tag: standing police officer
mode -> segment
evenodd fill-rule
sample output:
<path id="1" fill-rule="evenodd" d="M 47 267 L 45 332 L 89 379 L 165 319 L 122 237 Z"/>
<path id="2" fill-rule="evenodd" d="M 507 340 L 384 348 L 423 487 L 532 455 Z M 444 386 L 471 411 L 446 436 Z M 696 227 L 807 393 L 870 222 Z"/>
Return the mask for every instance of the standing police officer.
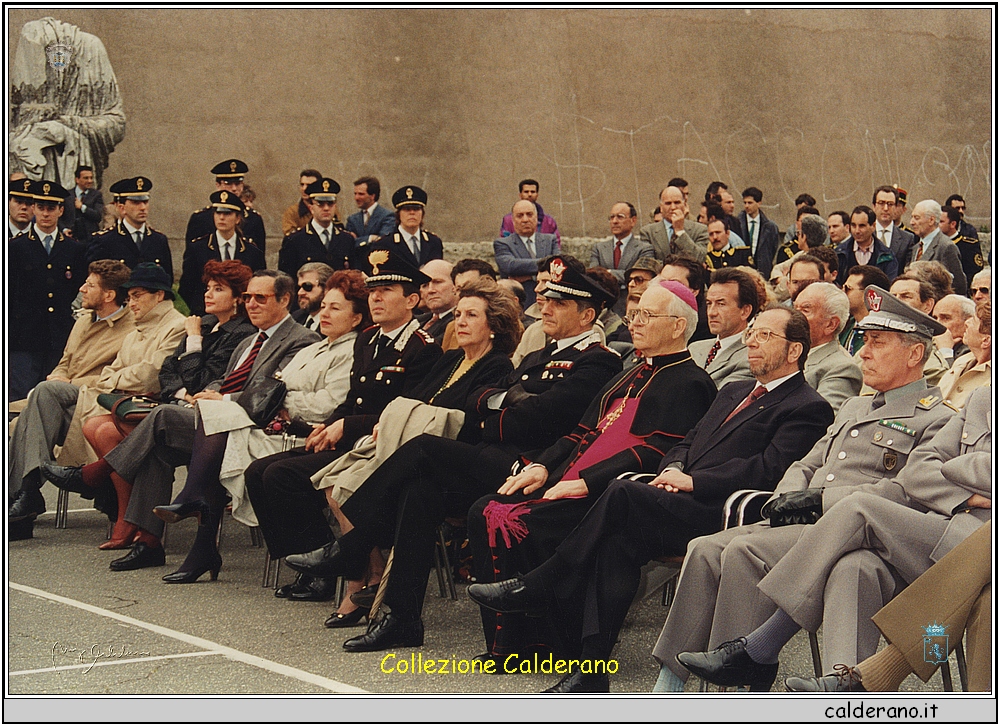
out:
<path id="1" fill-rule="evenodd" d="M 153 229 L 147 222 L 150 194 L 153 183 L 148 178 L 140 176 L 133 178 L 120 180 L 111 185 L 110 190 L 119 213 L 119 220 L 114 227 L 95 233 L 90 240 L 87 256 L 89 262 L 102 259 L 117 259 L 131 269 L 135 269 L 140 262 L 152 262 L 162 267 L 173 281 L 172 257 L 166 235 Z"/>
<path id="2" fill-rule="evenodd" d="M 307 224 L 291 233 L 284 239 L 279 253 L 278 268 L 295 278 L 300 267 L 309 262 L 322 262 L 331 266 L 334 270 L 350 268 L 354 255 L 354 238 L 346 231 L 337 218 L 337 197 L 341 187 L 334 179 L 322 178 L 305 187 L 312 219 Z"/>
<path id="3" fill-rule="evenodd" d="M 397 228 L 394 232 L 374 242 L 360 242 L 358 246 L 359 259 L 366 259 L 372 249 L 390 249 L 418 269 L 431 260 L 436 259 L 443 259 L 443 243 L 439 237 L 423 229 L 423 222 L 427 200 L 427 193 L 419 187 L 407 186 L 399 189 L 392 195 L 392 201 L 396 210 Z"/>
<path id="4" fill-rule="evenodd" d="M 226 191 L 238 198 L 243 193 L 245 175 L 249 170 L 245 162 L 238 159 L 229 159 L 214 166 L 210 172 L 215 175 L 216 191 Z M 243 206 L 241 221 L 241 231 L 247 242 L 255 244 L 263 254 L 266 244 L 266 235 L 262 218 L 256 210 Z M 213 222 L 213 206 L 209 205 L 191 214 L 184 240 L 189 243 L 196 239 L 212 233 L 215 228 Z"/>
<path id="5" fill-rule="evenodd" d="M 60 359 L 74 321 L 71 305 L 87 275 L 86 247 L 57 229 L 68 192 L 55 182 L 43 180 L 29 183 L 35 222 L 8 243 L 8 298 L 10 302 L 9 365 L 9 401 L 24 399 L 34 386 L 51 372 Z"/>

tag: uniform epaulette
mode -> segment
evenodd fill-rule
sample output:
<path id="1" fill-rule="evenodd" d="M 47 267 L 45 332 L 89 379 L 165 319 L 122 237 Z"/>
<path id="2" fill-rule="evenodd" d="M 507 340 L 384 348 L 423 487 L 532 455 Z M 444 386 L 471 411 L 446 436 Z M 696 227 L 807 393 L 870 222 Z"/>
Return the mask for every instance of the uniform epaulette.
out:
<path id="1" fill-rule="evenodd" d="M 435 341 L 434 337 L 432 336 L 426 331 L 419 327 L 414 333 L 423 339 L 426 344 L 433 344 Z"/>
<path id="2" fill-rule="evenodd" d="M 194 210 L 193 214 L 194 214 L 207 210 L 211 208 L 211 205 L 205 205 L 207 206 Z"/>
<path id="3" fill-rule="evenodd" d="M 380 327 L 376 324 L 372 324 L 374 325 L 371 325 L 363 331 L 361 332 L 366 333 L 367 333 Z"/>
<path id="4" fill-rule="evenodd" d="M 193 239 L 191 240 L 190 244 L 194 244 L 203 240 L 210 238 L 214 236 L 214 232 L 212 232 Z"/>
<path id="5" fill-rule="evenodd" d="M 918 406 L 927 410 L 928 410 L 941 403 L 942 403 L 942 399 L 939 395 L 931 394 L 921 398 L 918 402 Z"/>
<path id="6" fill-rule="evenodd" d="M 99 230 L 93 234 L 97 235 L 104 235 L 110 232 L 114 229 L 112 226 L 108 228 L 101 230 Z"/>
<path id="7" fill-rule="evenodd" d="M 949 400 L 946 400 L 942 402 L 946 406 L 952 409 L 956 412 L 960 412 L 962 407 L 957 406 Z"/>
<path id="8" fill-rule="evenodd" d="M 876 395 L 876 391 L 873 390 L 869 392 L 863 392 L 858 395 L 862 396 L 865 396 L 872 397 Z"/>

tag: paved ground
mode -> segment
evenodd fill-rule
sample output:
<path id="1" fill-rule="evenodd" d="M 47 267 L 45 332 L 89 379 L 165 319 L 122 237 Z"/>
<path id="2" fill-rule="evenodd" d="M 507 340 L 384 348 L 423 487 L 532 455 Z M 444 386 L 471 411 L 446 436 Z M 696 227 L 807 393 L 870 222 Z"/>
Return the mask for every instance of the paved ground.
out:
<path id="1" fill-rule="evenodd" d="M 87 504 L 73 496 L 68 530 L 55 530 L 52 512 L 37 520 L 34 540 L 9 543 L 8 632 L 8 686 L 10 694 L 321 694 L 338 693 L 455 694 L 534 694 L 558 680 L 550 675 L 406 675 L 382 673 L 379 665 L 385 654 L 347 654 L 339 648 L 342 641 L 361 630 L 330 631 L 321 624 L 333 607 L 331 603 L 294 603 L 274 598 L 271 589 L 261 587 L 264 550 L 251 546 L 248 528 L 227 518 L 221 550 L 225 563 L 219 581 L 169 587 L 159 579 L 180 564 L 195 532 L 193 519 L 169 528 L 167 566 L 126 573 L 111 573 L 106 563 L 122 554 L 97 550 L 108 528 L 105 516 L 85 508 Z M 466 658 L 482 651 L 477 611 L 460 585 L 458 602 L 439 598 L 433 576 L 425 607 L 426 645 L 414 651 L 426 658 Z M 615 693 L 645 693 L 652 687 L 657 671 L 649 652 L 666 614 L 656 595 L 637 605 L 615 654 L 621 666 L 611 685 Z M 809 673 L 811 666 L 807 640 L 801 633 L 784 652 L 778 684 L 785 675 Z M 940 691 L 940 676 L 927 687 L 911 678 L 904 687 Z M 54 507 L 54 490 L 44 487 L 50 506 Z M 398 649 L 398 657 L 409 660 L 411 649 Z M 285 568 L 281 581 L 292 578 Z M 688 689 L 698 690 L 693 678 Z"/>

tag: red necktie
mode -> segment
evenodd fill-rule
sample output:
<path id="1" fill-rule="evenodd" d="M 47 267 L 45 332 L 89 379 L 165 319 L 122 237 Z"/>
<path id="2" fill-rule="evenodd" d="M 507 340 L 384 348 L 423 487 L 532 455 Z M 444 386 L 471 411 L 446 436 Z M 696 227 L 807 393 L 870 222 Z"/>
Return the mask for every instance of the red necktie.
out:
<path id="1" fill-rule="evenodd" d="M 915 261 L 920 261 L 924 251 L 924 247 L 922 243 L 918 240 L 917 244 L 918 246 L 917 255 L 916 253 Z"/>
<path id="2" fill-rule="evenodd" d="M 617 269 L 619 266 L 621 261 L 622 247 L 622 243 L 620 240 L 616 240 L 613 255 L 613 267 Z"/>
<path id="3" fill-rule="evenodd" d="M 242 391 L 250 374 L 252 368 L 261 348 L 267 337 L 266 333 L 261 331 L 258 336 L 245 361 L 225 378 L 223 383 L 219 390 L 220 393 L 224 394 Z"/>
<path id="4" fill-rule="evenodd" d="M 423 330 L 429 330 L 434 324 L 440 320 L 440 316 L 437 313 L 433 313 L 431 317 L 427 320 L 423 326 Z"/>
<path id="5" fill-rule="evenodd" d="M 764 385 L 759 384 L 742 403 L 735 408 L 724 421 L 725 424 L 736 415 L 750 406 L 765 394 L 768 392 Z"/>
<path id="6" fill-rule="evenodd" d="M 710 350 L 705 363 L 706 367 L 712 363 L 721 348 L 721 342 L 718 338 Z"/>

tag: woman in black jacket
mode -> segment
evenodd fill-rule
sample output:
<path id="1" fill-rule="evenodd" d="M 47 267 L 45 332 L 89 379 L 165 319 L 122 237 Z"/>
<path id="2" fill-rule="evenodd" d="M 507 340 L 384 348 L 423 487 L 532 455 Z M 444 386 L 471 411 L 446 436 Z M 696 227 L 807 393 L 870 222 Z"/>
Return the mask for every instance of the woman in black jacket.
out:
<path id="1" fill-rule="evenodd" d="M 211 260 L 204 266 L 203 281 L 207 287 L 205 298 L 206 316 L 190 316 L 186 322 L 187 335 L 173 355 L 164 360 L 159 376 L 161 401 L 187 406 L 193 403 L 193 396 L 212 381 L 223 377 L 230 358 L 238 343 L 257 331 L 243 312 L 241 296 L 246 289 L 253 270 L 236 260 L 222 261 Z M 84 435 L 100 459 L 122 441 L 133 427 L 109 415 L 90 417 L 83 425 Z M 111 476 L 117 499 L 117 517 L 111 539 L 98 546 L 102 549 L 122 549 L 130 547 L 137 528 L 124 520 L 132 485 L 113 472 Z"/>

